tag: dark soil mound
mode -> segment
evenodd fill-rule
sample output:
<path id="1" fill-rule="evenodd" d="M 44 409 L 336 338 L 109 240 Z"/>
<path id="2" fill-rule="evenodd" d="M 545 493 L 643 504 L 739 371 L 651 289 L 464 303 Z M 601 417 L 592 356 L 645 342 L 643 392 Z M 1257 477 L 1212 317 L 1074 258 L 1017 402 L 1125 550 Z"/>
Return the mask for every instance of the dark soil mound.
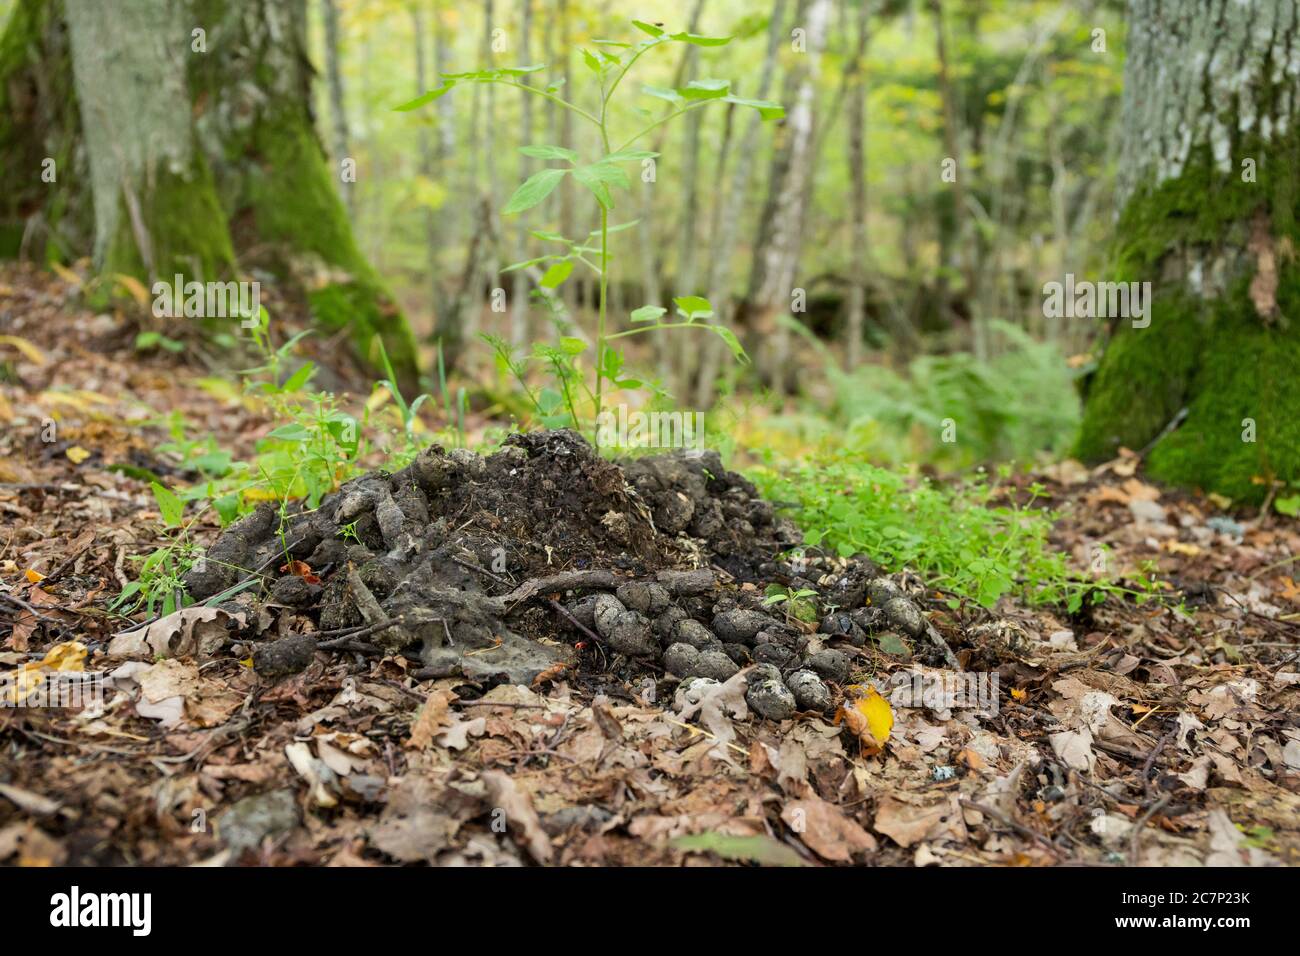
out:
<path id="1" fill-rule="evenodd" d="M 203 601 L 259 576 L 263 586 L 255 598 L 268 613 L 256 615 L 266 632 L 279 616 L 316 618 L 317 631 L 259 642 L 253 665 L 268 677 L 301 670 L 318 648 L 378 648 L 421 658 L 427 675 L 459 675 L 480 683 L 531 683 L 539 674 L 589 658 L 605 671 L 662 670 L 675 677 L 723 681 L 751 663 L 762 667 L 750 681 L 755 710 L 777 718 L 801 709 L 824 710 L 832 699 L 826 683 L 844 682 L 849 659 L 831 644 L 862 645 L 869 633 L 888 627 L 916 639 L 926 624 L 915 604 L 865 558 L 845 560 L 814 556 L 794 566 L 780 559 L 803 539 L 743 477 L 725 470 L 717 453 L 675 453 L 616 464 L 600 458 L 580 435 L 567 430 L 513 436 L 491 456 L 432 447 L 397 473 L 375 472 L 348 482 L 313 511 L 284 516 L 268 505 L 229 528 L 185 581 L 191 597 Z M 764 585 L 816 588 L 819 597 L 799 609 L 764 607 Z"/>

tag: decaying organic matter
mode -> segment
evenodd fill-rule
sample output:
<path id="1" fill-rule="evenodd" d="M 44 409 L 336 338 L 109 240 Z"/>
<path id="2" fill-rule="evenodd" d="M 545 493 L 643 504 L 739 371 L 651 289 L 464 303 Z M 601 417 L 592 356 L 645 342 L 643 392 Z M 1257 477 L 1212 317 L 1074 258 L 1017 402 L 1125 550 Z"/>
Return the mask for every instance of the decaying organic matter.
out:
<path id="1" fill-rule="evenodd" d="M 194 600 L 210 600 L 255 576 L 261 579 L 253 600 L 280 613 L 255 615 L 267 632 L 281 615 L 317 620 L 312 633 L 252 634 L 254 668 L 272 679 L 304 669 L 316 651 L 378 650 L 420 659 L 424 676 L 455 676 L 484 685 L 531 683 L 560 665 L 612 669 L 628 677 L 641 670 L 675 681 L 693 677 L 722 682 L 749 666 L 750 706 L 762 716 L 785 720 L 798 710 L 828 712 L 851 675 L 851 650 L 885 627 L 917 640 L 927 629 L 921 610 L 897 583 L 881 575 L 868 558 L 805 557 L 797 569 L 782 559 L 802 538 L 744 478 L 726 470 L 717 454 L 674 453 L 617 463 L 606 461 L 572 430 L 513 435 L 491 456 L 432 447 L 395 474 L 374 472 L 348 482 L 313 510 L 283 513 L 268 505 L 227 529 L 184 582 Z M 774 584 L 818 591 L 820 626 L 764 604 L 765 587 Z M 937 643 L 921 650 L 939 655 Z"/>

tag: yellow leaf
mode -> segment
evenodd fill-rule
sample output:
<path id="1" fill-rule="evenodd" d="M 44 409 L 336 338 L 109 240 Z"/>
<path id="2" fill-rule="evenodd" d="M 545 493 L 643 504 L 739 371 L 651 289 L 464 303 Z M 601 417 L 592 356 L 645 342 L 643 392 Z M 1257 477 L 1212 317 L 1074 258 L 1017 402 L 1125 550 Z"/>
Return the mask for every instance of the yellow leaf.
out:
<path id="1" fill-rule="evenodd" d="M 129 275 L 117 273 L 112 276 L 117 284 L 125 288 L 134 300 L 142 307 L 148 306 L 150 300 L 149 293 L 138 279 Z"/>
<path id="2" fill-rule="evenodd" d="M 387 403 L 392 397 L 390 391 L 385 387 L 381 386 L 374 390 L 365 403 L 367 409 L 373 412 L 377 410 Z"/>
<path id="3" fill-rule="evenodd" d="M 1020 688 L 1012 688 L 1010 692 L 1012 697 L 1016 700 L 1025 700 L 1027 697 L 1027 691 Z"/>
<path id="4" fill-rule="evenodd" d="M 52 262 L 50 265 L 51 269 L 68 283 L 77 288 L 81 287 L 83 283 L 81 277 L 70 269 L 57 263 Z"/>
<path id="5" fill-rule="evenodd" d="M 72 446 L 65 450 L 66 456 L 75 464 L 80 464 L 90 457 L 92 453 L 80 446 Z"/>
<path id="6" fill-rule="evenodd" d="M 866 754 L 871 755 L 880 753 L 891 734 L 894 718 L 890 704 L 873 687 L 866 687 L 864 693 L 855 700 L 842 705 L 836 719 L 837 724 L 841 718 L 858 738 Z"/>
<path id="7" fill-rule="evenodd" d="M 4 687 L 4 693 L 0 697 L 0 705 L 15 706 L 24 701 L 42 684 L 44 677 L 43 671 L 76 672 L 83 671 L 87 653 L 86 647 L 77 641 L 59 643 L 50 649 L 42 660 L 28 663 L 0 678 L 0 687 Z"/>
<path id="8" fill-rule="evenodd" d="M 28 568 L 25 572 L 25 576 L 29 583 L 37 583 L 45 578 L 45 575 L 33 569 Z"/>
<path id="9" fill-rule="evenodd" d="M 7 345 L 20 352 L 35 364 L 42 365 L 46 364 L 47 359 L 43 352 L 29 341 L 20 337 L 11 335 L 0 335 L 0 345 Z"/>

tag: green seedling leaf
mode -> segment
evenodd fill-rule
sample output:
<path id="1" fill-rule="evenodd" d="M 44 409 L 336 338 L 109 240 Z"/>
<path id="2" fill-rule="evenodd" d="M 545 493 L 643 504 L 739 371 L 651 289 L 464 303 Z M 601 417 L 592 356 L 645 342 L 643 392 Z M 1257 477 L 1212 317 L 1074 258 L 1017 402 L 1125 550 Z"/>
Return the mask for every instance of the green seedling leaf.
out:
<path id="1" fill-rule="evenodd" d="M 413 110 L 441 97 L 451 90 L 455 84 L 455 80 L 444 76 L 443 81 L 439 86 L 413 99 L 393 108 L 393 111 L 399 111 L 404 112 Z"/>
<path id="2" fill-rule="evenodd" d="M 528 178 L 513 193 L 503 210 L 503 214 L 511 214 L 520 212 L 536 206 L 554 190 L 567 171 L 560 169 L 549 168 L 541 170 Z"/>
<path id="3" fill-rule="evenodd" d="M 718 335 L 728 347 L 735 359 L 743 363 L 749 363 L 749 358 L 740 342 L 731 330 L 722 326 L 711 325 L 707 327 Z"/>
<path id="4" fill-rule="evenodd" d="M 167 527 L 177 527 L 181 525 L 184 508 L 184 504 L 177 495 L 157 482 L 151 482 L 151 488 L 161 516 L 164 523 Z"/>
<path id="5" fill-rule="evenodd" d="M 658 157 L 660 153 L 652 151 L 628 149 L 630 150 L 621 150 L 607 155 L 600 161 L 603 163 L 610 163 L 637 160 L 641 160 Z"/>
<path id="6" fill-rule="evenodd" d="M 311 433 L 306 427 L 298 423 L 292 423 L 280 427 L 269 433 L 267 437 L 274 440 L 293 442 L 305 442 L 311 438 Z"/>
<path id="7" fill-rule="evenodd" d="M 673 34 L 669 38 L 675 41 L 684 42 L 699 46 L 719 46 L 727 44 L 733 37 L 715 37 L 692 34 L 687 32 L 681 32 Z"/>
<path id="8" fill-rule="evenodd" d="M 730 80 L 696 80 L 689 83 L 684 87 L 679 87 L 676 92 L 683 98 L 689 100 L 719 99 L 728 95 L 730 88 Z"/>
<path id="9" fill-rule="evenodd" d="M 563 147 L 547 145 L 531 145 L 519 147 L 519 152 L 530 157 L 548 160 L 560 160 L 575 164 L 579 157 L 576 151 Z"/>
<path id="10" fill-rule="evenodd" d="M 630 318 L 632 322 L 652 322 L 657 320 L 666 314 L 667 310 L 663 307 L 651 305 L 646 305 L 635 310 L 631 313 Z"/>
<path id="11" fill-rule="evenodd" d="M 698 296 L 681 296 L 673 300 L 679 311 L 689 322 L 699 318 L 711 318 L 715 314 L 710 302 L 705 298 Z"/>
<path id="12" fill-rule="evenodd" d="M 558 261 L 551 265 L 543 275 L 539 283 L 542 288 L 549 289 L 555 289 L 564 282 L 572 272 L 574 268 L 574 261 L 565 259 Z"/>
<path id="13" fill-rule="evenodd" d="M 310 362 L 305 362 L 282 386 L 283 393 L 292 393 L 296 392 L 304 386 L 312 376 L 315 370 L 314 364 Z"/>
<path id="14" fill-rule="evenodd" d="M 665 31 L 657 25 L 634 19 L 631 24 L 652 37 L 660 37 L 664 35 Z"/>
<path id="15" fill-rule="evenodd" d="M 724 101 L 738 105 L 749 107 L 757 110 L 763 120 L 781 119 L 785 114 L 785 109 L 781 104 L 766 100 L 748 99 L 731 95 L 724 97 Z"/>
<path id="16" fill-rule="evenodd" d="M 641 91 L 647 95 L 661 99 L 674 104 L 679 104 L 683 102 L 683 98 L 677 91 L 650 85 L 644 85 Z"/>
<path id="17" fill-rule="evenodd" d="M 561 350 L 568 355 L 573 356 L 580 354 L 587 349 L 587 343 L 581 339 L 567 336 L 560 339 Z"/>

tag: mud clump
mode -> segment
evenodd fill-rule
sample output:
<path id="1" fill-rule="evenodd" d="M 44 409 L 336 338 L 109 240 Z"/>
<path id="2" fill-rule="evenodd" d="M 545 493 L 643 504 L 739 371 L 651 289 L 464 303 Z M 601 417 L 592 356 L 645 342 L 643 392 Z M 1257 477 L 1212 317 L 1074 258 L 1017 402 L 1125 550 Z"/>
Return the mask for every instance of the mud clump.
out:
<path id="1" fill-rule="evenodd" d="M 852 649 L 886 626 L 916 638 L 927 625 L 919 607 L 865 557 L 804 559 L 793 567 L 780 557 L 800 545 L 803 535 L 742 477 L 725 469 L 717 453 L 676 453 L 617 463 L 603 459 L 575 432 L 563 430 L 511 436 L 493 455 L 430 447 L 399 472 L 372 472 L 346 483 L 314 509 L 283 514 L 267 505 L 228 528 L 184 581 L 192 599 L 223 601 L 227 592 L 255 583 L 263 640 L 253 652 L 255 670 L 270 679 L 303 669 L 318 650 L 399 652 L 422 661 L 421 676 L 458 676 L 483 685 L 505 681 L 524 685 L 560 665 L 580 665 L 631 677 L 649 668 L 681 682 L 725 681 L 746 666 L 751 708 L 762 716 L 782 721 L 800 711 L 827 712 L 850 675 L 851 657 L 830 645 Z M 812 587 L 823 601 L 812 624 L 763 605 L 765 586 Z M 317 630 L 283 636 L 312 618 Z M 297 622 L 292 628 L 273 626 L 285 614 Z"/>

